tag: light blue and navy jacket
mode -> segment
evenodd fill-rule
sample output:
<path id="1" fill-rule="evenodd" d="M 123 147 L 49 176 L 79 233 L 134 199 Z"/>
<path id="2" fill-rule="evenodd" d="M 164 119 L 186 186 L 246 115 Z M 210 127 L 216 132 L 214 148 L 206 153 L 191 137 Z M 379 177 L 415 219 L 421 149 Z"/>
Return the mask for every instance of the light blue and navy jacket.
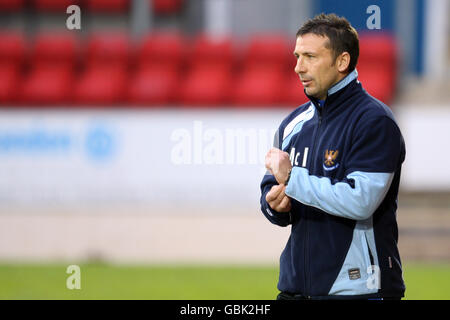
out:
<path id="1" fill-rule="evenodd" d="M 284 226 L 291 225 L 291 234 L 280 259 L 279 290 L 307 297 L 343 297 L 348 296 L 375 297 L 402 297 L 405 289 L 400 258 L 397 246 L 398 230 L 396 219 L 397 200 L 402 164 L 405 158 L 405 147 L 403 138 L 390 109 L 384 104 L 368 94 L 357 79 L 355 70 L 330 89 L 322 106 L 316 98 L 309 97 L 310 101 L 295 109 L 281 124 L 275 136 L 274 146 L 290 154 L 293 167 L 285 192 L 291 199 L 291 212 L 283 213 L 273 211 L 265 200 L 267 192 L 277 183 L 273 175 L 266 173 L 261 184 L 261 210 L 268 220 L 277 225 Z"/>

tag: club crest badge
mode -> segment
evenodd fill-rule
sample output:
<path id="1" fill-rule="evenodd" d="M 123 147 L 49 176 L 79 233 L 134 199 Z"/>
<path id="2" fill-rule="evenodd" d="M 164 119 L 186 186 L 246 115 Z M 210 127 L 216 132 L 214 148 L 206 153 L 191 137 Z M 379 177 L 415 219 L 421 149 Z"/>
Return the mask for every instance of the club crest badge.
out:
<path id="1" fill-rule="evenodd" d="M 330 171 L 336 169 L 339 165 L 339 163 L 336 163 L 336 159 L 339 153 L 339 151 L 337 150 L 328 150 L 328 148 L 325 152 L 324 159 L 325 157 L 323 167 L 326 171 Z"/>

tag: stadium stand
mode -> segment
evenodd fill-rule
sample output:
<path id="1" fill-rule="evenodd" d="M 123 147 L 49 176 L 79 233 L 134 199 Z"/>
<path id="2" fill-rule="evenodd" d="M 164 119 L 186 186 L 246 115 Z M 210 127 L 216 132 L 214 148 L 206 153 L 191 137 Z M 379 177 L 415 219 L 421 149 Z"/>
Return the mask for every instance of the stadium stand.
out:
<path id="1" fill-rule="evenodd" d="M 49 12 L 65 12 L 66 8 L 71 5 L 79 5 L 81 0 L 33 0 L 33 3 L 35 10 Z"/>
<path id="2" fill-rule="evenodd" d="M 0 0 L 0 11 L 5 12 L 14 12 L 22 10 L 24 6 L 24 0 Z"/>
<path id="3" fill-rule="evenodd" d="M 201 34 L 196 37 L 191 52 L 188 53 L 189 59 L 189 69 L 179 89 L 179 100 L 182 105 L 222 105 L 226 103 L 231 86 L 235 64 L 234 60 L 235 56 L 233 42 L 230 37 L 220 38 L 212 37 Z"/>
<path id="4" fill-rule="evenodd" d="M 288 45 L 288 39 L 285 35 L 277 34 L 263 34 L 259 35 L 255 35 L 249 39 L 248 45 L 243 54 L 244 56 L 244 63 L 247 68 L 250 69 L 254 67 L 258 68 L 262 66 L 277 69 L 283 72 L 287 71 L 289 67 L 289 59 L 292 53 Z"/>
<path id="5" fill-rule="evenodd" d="M 128 78 L 129 66 L 130 44 L 127 35 L 123 33 L 102 32 L 102 33 L 93 34 L 88 40 L 86 48 L 84 66 L 82 73 L 75 85 L 74 92 L 74 102 L 78 104 L 87 104 L 112 105 L 125 102 L 126 88 Z"/>
<path id="6" fill-rule="evenodd" d="M 395 93 L 397 73 L 397 50 L 394 37 L 388 33 L 378 32 L 366 32 L 360 34 L 360 55 L 357 67 L 359 78 L 366 90 L 375 97 L 385 103 L 390 104 L 392 101 Z"/>
<path id="7" fill-rule="evenodd" d="M 23 68 L 23 64 L 25 60 L 26 50 L 26 42 L 23 34 L 16 32 L 1 32 L 0 35 L 0 103 L 6 103 L 13 104 L 18 103 L 19 87 L 21 81 Z"/>
<path id="8" fill-rule="evenodd" d="M 284 83 L 288 74 L 289 66 L 289 50 L 286 37 L 279 35 L 256 35 L 249 40 L 249 43 L 243 54 L 243 70 L 239 75 L 233 90 L 232 95 L 233 103 L 238 105 L 269 106 L 283 103 L 283 93 Z"/>
<path id="9" fill-rule="evenodd" d="M 71 89 L 74 79 L 74 74 L 78 56 L 77 47 L 78 44 L 74 35 L 65 33 L 43 33 L 36 36 L 31 52 L 29 60 L 31 69 L 24 82 L 21 92 L 21 96 L 22 102 L 33 105 L 38 104 L 52 105 L 59 104 L 66 104 L 70 102 L 70 95 Z"/>
<path id="10" fill-rule="evenodd" d="M 84 0 L 87 9 L 92 12 L 103 12 L 118 13 L 127 11 L 129 9 L 130 1 L 131 0 Z"/>
<path id="11" fill-rule="evenodd" d="M 99 13 L 109 12 L 114 13 L 125 12 L 129 9 L 130 0 L 33 0 L 34 9 L 39 11 L 48 12 L 65 12 L 66 8 L 71 5 L 80 5 L 85 8 L 91 12 L 101 12 Z M 0 0 L 6 2 L 16 2 L 14 1 L 10 1 Z M 2 6 L 0 1 L 0 3 L 0 9 Z"/>
<path id="12" fill-rule="evenodd" d="M 180 33 L 166 32 L 155 32 L 144 37 L 141 43 L 136 49 L 136 65 L 134 66 L 128 90 L 128 101 L 134 105 L 165 105 L 175 102 L 175 97 L 176 87 L 178 82 L 180 71 L 183 65 L 184 49 L 185 48 L 184 39 Z"/>
<path id="13" fill-rule="evenodd" d="M 176 13 L 180 11 L 183 5 L 183 0 L 149 0 L 153 10 L 153 12 L 159 15 L 163 15 L 172 14 Z"/>
<path id="14" fill-rule="evenodd" d="M 299 105 L 307 101 L 298 78 L 293 71 L 295 64 L 287 37 L 282 34 L 266 34 L 256 35 L 243 42 L 237 37 L 213 37 L 203 33 L 190 35 L 175 31 L 154 31 L 135 39 L 126 30 L 115 31 L 90 31 L 85 34 L 70 32 L 61 33 L 36 31 L 25 36 L 19 32 L 7 31 L 0 33 L 0 104 L 5 105 L 56 105 L 60 104 L 76 106 L 93 105 L 127 105 L 145 107 L 176 105 L 182 107 L 197 106 L 206 107 L 231 106 L 268 107 Z M 387 104 L 391 104 L 395 96 L 397 71 L 397 48 L 394 36 L 381 32 L 362 32 L 360 36 L 360 55 L 358 66 L 359 78 L 369 93 Z M 35 0 L 41 10 L 55 8 L 58 1 Z M 129 1 L 121 1 L 109 8 L 124 10 Z M 102 1 L 92 1 L 100 11 Z"/>

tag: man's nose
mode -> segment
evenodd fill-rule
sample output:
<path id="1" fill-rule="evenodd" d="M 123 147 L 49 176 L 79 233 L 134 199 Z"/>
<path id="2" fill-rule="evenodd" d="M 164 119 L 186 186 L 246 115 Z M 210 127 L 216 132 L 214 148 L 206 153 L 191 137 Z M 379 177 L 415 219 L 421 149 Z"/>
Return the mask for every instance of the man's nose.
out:
<path id="1" fill-rule="evenodd" d="M 302 58 L 300 56 L 297 60 L 296 65 L 294 69 L 294 71 L 298 74 L 307 72 L 306 71 L 306 69 Z"/>

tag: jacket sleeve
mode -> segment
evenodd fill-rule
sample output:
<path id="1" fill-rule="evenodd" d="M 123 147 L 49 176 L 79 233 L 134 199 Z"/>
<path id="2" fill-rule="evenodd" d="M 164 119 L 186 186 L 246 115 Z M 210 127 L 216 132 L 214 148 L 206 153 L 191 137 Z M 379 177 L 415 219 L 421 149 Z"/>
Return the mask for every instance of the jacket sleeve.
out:
<path id="1" fill-rule="evenodd" d="M 333 181 L 326 177 L 311 176 L 306 168 L 294 167 L 285 193 L 303 204 L 318 208 L 332 215 L 357 220 L 364 220 L 370 217 L 380 205 L 389 189 L 396 170 L 404 160 L 404 143 L 399 129 L 393 120 L 386 116 L 379 116 L 366 122 L 364 126 L 357 127 L 354 132 L 351 146 L 347 155 L 344 155 L 346 169 L 345 178 L 340 181 Z"/>
<path id="2" fill-rule="evenodd" d="M 260 203 L 262 212 L 269 221 L 274 224 L 281 226 L 286 226 L 291 224 L 291 212 L 278 212 L 272 209 L 266 200 L 266 195 L 274 185 L 278 185 L 278 183 L 273 175 L 267 171 L 264 176 L 260 185 L 261 193 Z M 278 148 L 281 144 L 279 131 L 281 130 L 279 128 L 275 134 L 274 141 L 274 147 Z"/>

